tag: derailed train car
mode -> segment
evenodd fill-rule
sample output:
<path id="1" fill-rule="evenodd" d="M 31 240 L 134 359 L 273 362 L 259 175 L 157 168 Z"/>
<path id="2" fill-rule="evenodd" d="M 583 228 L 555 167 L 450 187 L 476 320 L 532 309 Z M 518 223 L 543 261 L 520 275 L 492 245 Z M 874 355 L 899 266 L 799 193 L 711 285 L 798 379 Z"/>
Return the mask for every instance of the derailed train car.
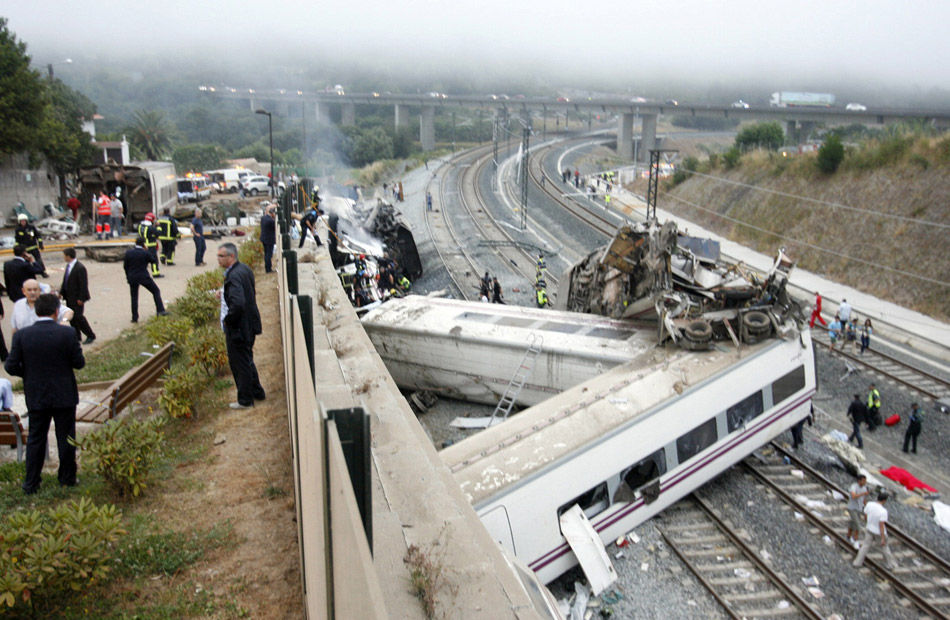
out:
<path id="1" fill-rule="evenodd" d="M 82 168 L 80 172 L 81 191 L 80 198 L 86 216 L 96 217 L 89 210 L 93 200 L 102 190 L 108 194 L 117 194 L 123 204 L 126 229 L 130 229 L 143 219 L 146 213 L 161 214 L 167 207 L 173 214 L 178 204 L 177 178 L 174 166 L 171 162 L 144 161 L 126 165 L 112 163 Z"/>

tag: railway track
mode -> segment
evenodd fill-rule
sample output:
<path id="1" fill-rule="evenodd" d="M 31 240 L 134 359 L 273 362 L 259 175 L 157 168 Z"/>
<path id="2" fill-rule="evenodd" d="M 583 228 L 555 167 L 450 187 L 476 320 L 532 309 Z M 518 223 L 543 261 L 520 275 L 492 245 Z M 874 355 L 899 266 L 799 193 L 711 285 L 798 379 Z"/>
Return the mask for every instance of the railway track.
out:
<path id="1" fill-rule="evenodd" d="M 659 529 L 664 540 L 685 565 L 720 604 L 729 616 L 735 619 L 769 617 L 820 619 L 824 617 L 804 599 L 782 576 L 777 573 L 702 499 L 694 494 L 664 511 Z"/>
<path id="2" fill-rule="evenodd" d="M 917 392 L 923 396 L 934 401 L 950 396 L 950 382 L 924 370 L 916 367 L 884 353 L 876 349 L 867 349 L 863 355 L 856 354 L 845 350 L 839 346 L 834 349 L 834 353 L 841 356 L 855 368 L 866 368 L 890 380 Z M 831 350 L 831 346 L 827 331 L 823 329 L 812 329 L 812 334 L 814 341 Z"/>
<path id="3" fill-rule="evenodd" d="M 742 462 L 747 470 L 779 498 L 810 521 L 818 531 L 850 554 L 856 553 L 845 536 L 848 520 L 842 501 L 833 497 L 832 492 L 846 498 L 848 492 L 773 442 L 771 454 L 762 451 Z M 894 571 L 888 569 L 880 552 L 874 548 L 864 561 L 867 567 L 923 612 L 934 618 L 950 618 L 950 563 L 933 553 L 922 544 L 896 526 L 888 524 L 891 550 L 899 565 Z"/>

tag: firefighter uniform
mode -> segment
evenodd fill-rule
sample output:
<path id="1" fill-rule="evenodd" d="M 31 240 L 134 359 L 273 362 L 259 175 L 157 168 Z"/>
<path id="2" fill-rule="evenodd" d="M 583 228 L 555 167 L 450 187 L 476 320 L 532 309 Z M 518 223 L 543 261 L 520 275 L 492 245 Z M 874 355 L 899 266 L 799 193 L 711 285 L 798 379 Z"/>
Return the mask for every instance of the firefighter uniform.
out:
<path id="1" fill-rule="evenodd" d="M 181 237 L 176 220 L 166 212 L 157 223 L 159 239 L 161 242 L 161 264 L 174 265 L 174 255 L 178 239 Z"/>
<path id="2" fill-rule="evenodd" d="M 36 263 L 42 270 L 40 273 L 43 277 L 49 277 L 42 259 L 40 250 L 42 245 L 42 236 L 34 225 L 30 224 L 27 214 L 19 214 L 17 217 L 17 224 L 14 234 L 15 244 L 23 246 L 34 258 Z"/>
<path id="3" fill-rule="evenodd" d="M 144 247 L 155 260 L 150 263 L 151 273 L 152 277 L 163 277 L 159 272 L 159 264 L 157 247 L 159 238 L 159 232 L 154 222 L 154 215 L 148 212 L 144 221 L 139 226 L 137 232 L 144 240 Z"/>
<path id="4" fill-rule="evenodd" d="M 549 302 L 545 288 L 538 288 L 536 296 L 537 298 L 537 304 L 540 309 L 548 305 Z"/>

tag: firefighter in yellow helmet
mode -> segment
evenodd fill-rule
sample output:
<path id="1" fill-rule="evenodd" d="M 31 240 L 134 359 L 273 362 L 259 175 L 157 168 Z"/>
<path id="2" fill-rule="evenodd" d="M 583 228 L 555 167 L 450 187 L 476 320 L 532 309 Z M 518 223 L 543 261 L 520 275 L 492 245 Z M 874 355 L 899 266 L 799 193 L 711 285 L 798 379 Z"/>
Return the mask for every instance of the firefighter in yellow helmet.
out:
<path id="1" fill-rule="evenodd" d="M 159 237 L 159 231 L 155 224 L 155 215 L 151 212 L 146 214 L 144 220 L 139 226 L 137 232 L 144 240 L 144 246 L 147 251 L 155 260 L 151 263 L 151 275 L 155 278 L 164 277 L 159 272 L 159 264 L 157 248 Z"/>
<path id="2" fill-rule="evenodd" d="M 170 214 L 169 209 L 163 209 L 162 217 L 158 220 L 157 225 L 158 232 L 161 243 L 161 264 L 174 265 L 174 255 L 177 242 L 181 235 L 179 231 L 177 222 Z"/>

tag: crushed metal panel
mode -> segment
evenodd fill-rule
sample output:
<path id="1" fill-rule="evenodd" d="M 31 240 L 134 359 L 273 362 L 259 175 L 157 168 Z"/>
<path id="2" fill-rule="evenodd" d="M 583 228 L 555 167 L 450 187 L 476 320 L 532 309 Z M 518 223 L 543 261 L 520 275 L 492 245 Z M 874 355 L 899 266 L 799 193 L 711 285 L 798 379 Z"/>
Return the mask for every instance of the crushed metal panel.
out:
<path id="1" fill-rule="evenodd" d="M 720 242 L 709 238 L 701 238 L 685 235 L 679 235 L 677 242 L 680 248 L 687 249 L 695 256 L 699 259 L 717 263 L 720 259 Z"/>
<path id="2" fill-rule="evenodd" d="M 617 580 L 618 576 L 608 557 L 603 543 L 578 504 L 576 504 L 560 516 L 561 531 L 578 560 L 595 596 L 600 594 L 612 583 Z"/>

